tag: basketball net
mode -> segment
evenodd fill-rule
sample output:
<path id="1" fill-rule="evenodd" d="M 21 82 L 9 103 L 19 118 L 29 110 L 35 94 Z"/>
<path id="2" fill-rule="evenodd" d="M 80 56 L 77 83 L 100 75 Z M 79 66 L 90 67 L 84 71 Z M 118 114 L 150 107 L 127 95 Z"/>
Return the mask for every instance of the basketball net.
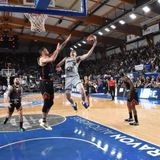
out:
<path id="1" fill-rule="evenodd" d="M 45 22 L 48 17 L 46 14 L 38 14 L 30 13 L 26 13 L 24 14 L 29 21 L 30 21 L 31 25 L 31 31 L 34 32 L 40 32 L 38 33 L 42 32 L 45 32 L 46 31 L 45 26 Z"/>

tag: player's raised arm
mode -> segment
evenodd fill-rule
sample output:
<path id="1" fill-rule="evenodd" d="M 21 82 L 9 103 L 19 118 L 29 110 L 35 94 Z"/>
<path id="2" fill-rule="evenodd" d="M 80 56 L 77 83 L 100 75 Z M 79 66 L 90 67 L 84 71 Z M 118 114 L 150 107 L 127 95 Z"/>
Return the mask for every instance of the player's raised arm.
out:
<path id="1" fill-rule="evenodd" d="M 63 49 L 71 38 L 71 33 L 66 39 L 60 46 L 60 51 Z"/>
<path id="2" fill-rule="evenodd" d="M 58 49 L 58 53 L 63 49 L 71 38 L 71 33 L 62 44 L 59 44 Z M 55 51 L 51 54 L 55 55 Z M 56 48 L 56 50 L 57 50 L 57 49 Z M 55 59 L 56 59 L 56 58 L 55 57 Z"/>
<path id="3" fill-rule="evenodd" d="M 68 41 L 70 40 L 71 36 L 70 34 L 65 41 L 61 44 L 58 43 L 56 49 L 51 55 L 50 57 L 49 54 L 49 53 L 47 49 L 46 48 L 42 48 L 40 51 L 41 56 L 39 60 L 39 63 L 41 66 L 46 64 L 50 62 L 54 62 L 56 59 L 61 50 L 65 47 Z"/>
<path id="4" fill-rule="evenodd" d="M 54 61 L 55 61 L 57 57 L 60 52 L 61 48 L 61 46 L 58 42 L 56 49 L 53 54 L 52 54 L 50 58 L 52 63 Z"/>
<path id="5" fill-rule="evenodd" d="M 57 71 L 61 71 L 62 70 L 61 67 L 65 62 L 66 61 L 66 57 L 64 58 L 56 65 L 56 69 Z"/>
<path id="6" fill-rule="evenodd" d="M 40 52 L 40 57 L 38 61 L 39 65 L 42 66 L 46 65 L 47 63 L 54 62 L 56 59 L 60 51 L 60 45 L 58 42 L 56 49 L 52 55 L 50 57 L 50 55 L 47 49 L 43 47 L 44 48 L 40 49 L 39 54 Z"/>
<path id="7" fill-rule="evenodd" d="M 84 60 L 88 58 L 90 56 L 92 56 L 90 55 L 94 52 L 93 51 L 97 44 L 97 37 L 93 35 L 91 35 L 87 37 L 87 41 L 90 42 L 94 42 L 92 48 L 85 54 L 81 56 L 78 56 L 77 59 Z"/>

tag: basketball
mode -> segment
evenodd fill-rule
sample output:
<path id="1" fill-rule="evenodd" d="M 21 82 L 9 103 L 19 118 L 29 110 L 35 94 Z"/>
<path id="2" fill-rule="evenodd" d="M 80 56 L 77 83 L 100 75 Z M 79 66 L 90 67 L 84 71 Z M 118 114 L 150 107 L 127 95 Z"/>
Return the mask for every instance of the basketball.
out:
<path id="1" fill-rule="evenodd" d="M 97 37 L 94 35 L 89 35 L 87 38 L 87 42 L 91 42 L 95 41 Z"/>

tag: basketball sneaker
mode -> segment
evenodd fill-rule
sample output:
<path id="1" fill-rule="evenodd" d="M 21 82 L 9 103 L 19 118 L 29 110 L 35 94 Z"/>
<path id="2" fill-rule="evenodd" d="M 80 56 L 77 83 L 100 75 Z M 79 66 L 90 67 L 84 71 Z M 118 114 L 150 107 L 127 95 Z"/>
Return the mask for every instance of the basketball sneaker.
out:
<path id="1" fill-rule="evenodd" d="M 5 118 L 5 120 L 3 122 L 4 125 L 8 123 L 7 122 L 9 118 Z"/>
<path id="2" fill-rule="evenodd" d="M 139 124 L 140 123 L 133 121 L 135 122 L 130 122 L 129 124 L 134 126 L 138 126 Z"/>
<path id="3" fill-rule="evenodd" d="M 86 109 L 90 108 L 89 107 L 89 105 L 85 102 L 83 100 L 82 104 L 85 108 Z"/>
<path id="4" fill-rule="evenodd" d="M 123 120 L 126 122 L 132 122 L 134 120 L 132 118 L 128 118 L 128 119 Z"/>
<path id="5" fill-rule="evenodd" d="M 23 128 L 24 127 L 20 128 L 20 130 L 18 131 L 23 132 L 26 130 Z"/>
<path id="6" fill-rule="evenodd" d="M 74 103 L 74 105 L 72 105 L 72 106 L 75 111 L 79 110 L 77 108 L 77 103 Z"/>
<path id="7" fill-rule="evenodd" d="M 52 127 L 48 125 L 48 123 L 47 122 L 43 122 L 43 119 L 40 119 L 39 122 L 41 127 L 42 127 L 46 130 L 50 130 L 51 132 L 52 128 Z"/>

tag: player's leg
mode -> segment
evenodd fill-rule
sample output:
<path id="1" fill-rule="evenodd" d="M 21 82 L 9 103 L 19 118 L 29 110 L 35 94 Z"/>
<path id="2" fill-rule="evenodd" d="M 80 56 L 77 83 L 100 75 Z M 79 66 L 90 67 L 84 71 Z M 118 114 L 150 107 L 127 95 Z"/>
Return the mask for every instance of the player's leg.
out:
<path id="1" fill-rule="evenodd" d="M 74 103 L 74 101 L 71 96 L 71 90 L 66 90 L 66 97 L 69 102 L 73 105 Z"/>
<path id="2" fill-rule="evenodd" d="M 88 91 L 86 91 L 86 96 L 88 105 L 90 106 L 90 96 Z"/>
<path id="3" fill-rule="evenodd" d="M 135 105 L 131 105 L 132 110 L 134 117 L 134 122 L 131 122 L 130 125 L 139 125 L 138 119 L 137 112 Z"/>
<path id="4" fill-rule="evenodd" d="M 77 103 L 75 103 L 71 96 L 71 90 L 66 90 L 66 96 L 67 100 L 71 103 L 74 110 L 77 111 Z"/>
<path id="5" fill-rule="evenodd" d="M 52 130 L 52 129 L 49 125 L 48 127 L 47 121 L 47 117 L 51 107 L 52 107 L 53 103 L 54 93 L 53 84 L 54 83 L 50 82 L 41 81 L 41 92 L 43 99 L 42 115 L 42 119 L 39 120 L 41 126 L 46 129 L 48 130 Z"/>
<path id="6" fill-rule="evenodd" d="M 17 110 L 19 113 L 19 123 L 20 131 L 22 131 L 22 132 L 26 130 L 23 128 L 23 110 L 21 105 L 18 106 L 16 106 Z"/>
<path id="7" fill-rule="evenodd" d="M 11 117 L 14 111 L 14 107 L 15 108 L 13 104 L 11 104 L 8 108 L 7 116 L 6 117 L 3 123 L 4 124 L 6 124 Z"/>
<path id="8" fill-rule="evenodd" d="M 73 102 L 75 101 L 73 100 L 71 95 L 72 89 L 73 84 L 72 84 L 74 77 L 66 77 L 65 80 L 65 90 L 66 98 L 71 104 L 74 110 L 77 111 L 77 103 Z"/>
<path id="9" fill-rule="evenodd" d="M 86 98 L 86 94 L 82 83 L 80 81 L 76 86 L 77 89 L 81 95 L 82 102 L 85 102 Z"/>
<path id="10" fill-rule="evenodd" d="M 54 103 L 54 90 L 50 89 L 50 92 L 49 93 L 45 93 L 43 94 L 44 98 L 44 104 L 42 110 L 42 116 L 43 122 L 44 122 L 46 126 L 50 128 L 49 130 L 51 130 L 51 129 L 47 123 L 47 117 L 49 113 L 49 112 L 52 107 Z M 50 87 L 52 87 L 51 85 Z"/>
<path id="11" fill-rule="evenodd" d="M 127 98 L 127 105 L 129 116 L 129 118 L 124 120 L 127 122 L 132 122 L 133 120 L 132 110 L 131 101 L 132 98 L 131 95 L 132 97 L 131 92 L 129 92 Z"/>
<path id="12" fill-rule="evenodd" d="M 46 87 L 47 83 L 48 82 L 41 81 L 40 84 L 41 92 L 43 99 L 42 115 L 42 120 L 41 121 L 45 123 L 46 123 L 46 118 L 48 114 L 48 107 L 47 107 L 49 103 L 49 99 L 48 101 L 49 97 L 49 94 L 47 92 L 47 85 Z"/>
<path id="13" fill-rule="evenodd" d="M 80 81 L 76 86 L 77 90 L 80 92 L 82 100 L 82 105 L 87 109 L 89 106 L 90 105 L 86 103 L 86 95 L 85 90 L 82 83 Z"/>
<path id="14" fill-rule="evenodd" d="M 134 122 L 130 123 L 130 125 L 139 125 L 137 112 L 136 107 L 137 104 L 138 106 L 139 102 L 138 96 L 137 92 L 133 92 L 132 95 L 131 103 L 131 107 L 134 117 Z"/>
<path id="15" fill-rule="evenodd" d="M 126 122 L 130 122 L 133 121 L 132 111 L 131 104 L 129 100 L 127 100 L 127 105 L 129 116 L 129 118 L 125 119 Z"/>
<path id="16" fill-rule="evenodd" d="M 110 91 L 112 99 L 113 101 L 114 99 L 114 92 L 113 87 L 110 87 Z"/>
<path id="17" fill-rule="evenodd" d="M 113 87 L 113 101 L 115 98 L 115 87 Z"/>
<path id="18" fill-rule="evenodd" d="M 49 95 L 51 94 L 45 93 L 44 92 L 43 97 L 44 103 L 42 109 L 42 119 L 39 120 L 40 124 L 40 126 L 41 126 L 47 130 L 52 130 L 52 128 L 48 125 L 47 121 L 47 117 L 50 110 L 53 104 L 53 96 Z"/>

